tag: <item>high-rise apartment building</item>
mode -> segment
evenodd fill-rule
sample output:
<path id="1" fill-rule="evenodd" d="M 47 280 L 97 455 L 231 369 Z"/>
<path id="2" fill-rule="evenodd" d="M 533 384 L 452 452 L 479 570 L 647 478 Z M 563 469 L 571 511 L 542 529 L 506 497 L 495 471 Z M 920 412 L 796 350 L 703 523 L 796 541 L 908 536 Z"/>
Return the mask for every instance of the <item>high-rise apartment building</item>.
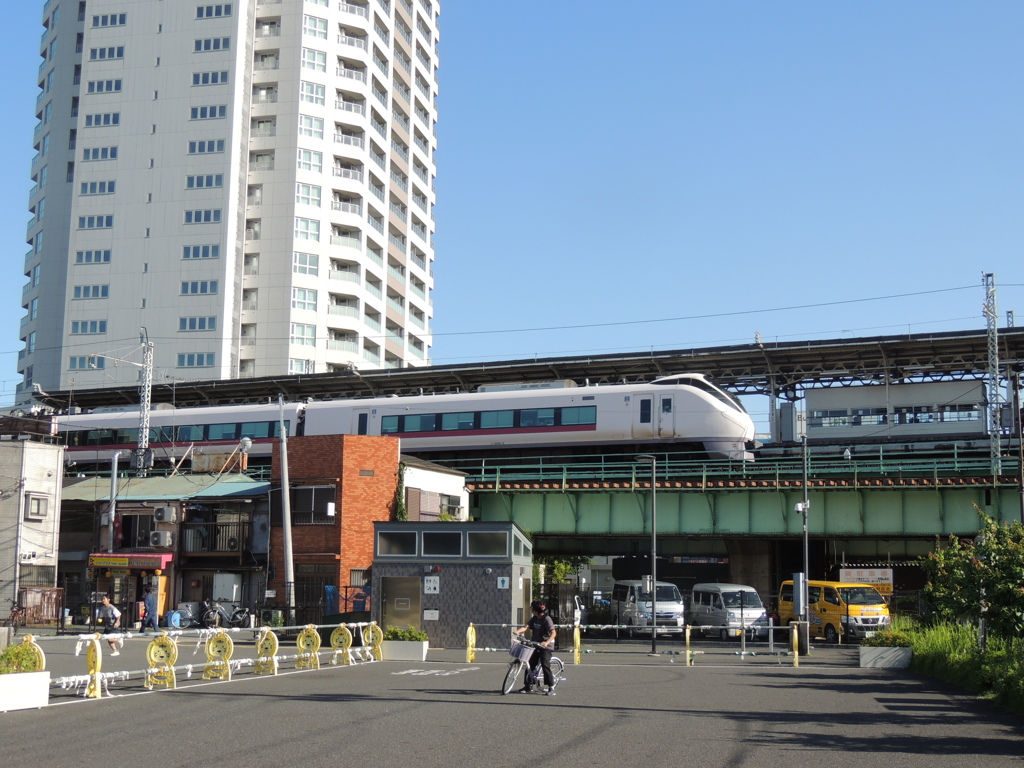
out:
<path id="1" fill-rule="evenodd" d="M 439 6 L 436 0 L 244 0 L 213 4 L 182 0 L 47 0 L 44 6 L 35 139 L 25 275 L 19 402 L 31 397 L 33 383 L 50 390 L 136 383 L 139 369 L 116 359 L 132 358 L 143 328 L 154 347 L 154 380 L 217 379 L 426 364 L 430 346 Z"/>

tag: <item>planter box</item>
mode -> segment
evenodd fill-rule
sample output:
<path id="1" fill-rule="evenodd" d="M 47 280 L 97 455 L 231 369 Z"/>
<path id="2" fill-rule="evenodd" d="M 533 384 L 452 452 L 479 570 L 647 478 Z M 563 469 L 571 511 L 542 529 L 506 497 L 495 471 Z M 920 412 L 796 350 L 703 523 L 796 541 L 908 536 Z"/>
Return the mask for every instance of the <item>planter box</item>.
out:
<path id="1" fill-rule="evenodd" d="M 429 641 L 394 641 L 384 640 L 381 645 L 382 660 L 411 661 L 425 661 L 429 644 Z"/>
<path id="2" fill-rule="evenodd" d="M 860 667 L 867 668 L 909 668 L 912 656 L 912 649 L 908 647 L 869 647 L 859 646 L 860 658 Z"/>
<path id="3" fill-rule="evenodd" d="M 50 682 L 50 672 L 46 671 L 8 674 L 0 675 L 0 711 L 27 709 L 44 707 L 48 705 Z"/>

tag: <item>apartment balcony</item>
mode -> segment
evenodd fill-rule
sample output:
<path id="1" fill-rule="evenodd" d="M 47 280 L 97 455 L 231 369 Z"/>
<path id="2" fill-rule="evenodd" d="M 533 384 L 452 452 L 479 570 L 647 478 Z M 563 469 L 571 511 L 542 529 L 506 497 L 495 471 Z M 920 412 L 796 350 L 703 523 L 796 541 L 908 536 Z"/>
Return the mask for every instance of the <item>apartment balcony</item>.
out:
<path id="1" fill-rule="evenodd" d="M 399 188 L 408 193 L 408 185 L 407 180 L 397 173 L 397 172 L 393 170 L 389 173 L 391 178 L 396 184 Z"/>
<path id="2" fill-rule="evenodd" d="M 368 293 L 375 297 L 379 299 L 383 297 L 383 293 L 381 287 L 368 282 L 364 284 Z"/>
<path id="3" fill-rule="evenodd" d="M 360 280 L 360 274 L 356 271 L 352 271 L 330 270 L 328 274 L 330 280 L 350 282 L 359 284 Z M 351 307 L 340 307 L 335 305 L 331 305 L 331 314 L 354 314 L 347 312 L 334 312 L 335 309 L 356 309 Z"/>
<path id="4" fill-rule="evenodd" d="M 358 308 L 354 306 L 344 305 L 328 305 L 328 311 L 329 315 L 352 317 L 358 318 L 359 314 Z M 341 273 L 344 274 L 353 274 L 351 273 Z"/>
<path id="5" fill-rule="evenodd" d="M 411 128 L 409 119 L 398 111 L 393 109 L 392 114 L 393 118 L 404 128 L 407 133 L 410 132 Z"/>
<path id="6" fill-rule="evenodd" d="M 365 141 L 363 137 L 359 136 L 355 136 L 347 134 L 335 133 L 334 136 L 334 142 L 336 143 L 353 146 L 360 148 L 365 147 Z"/>
<path id="7" fill-rule="evenodd" d="M 430 71 L 432 67 L 429 57 L 425 55 L 419 47 L 417 47 L 416 52 L 417 57 L 426 68 Z"/>
<path id="8" fill-rule="evenodd" d="M 387 14 L 390 14 L 390 4 L 389 0 L 378 0 L 378 2 Z"/>
<path id="9" fill-rule="evenodd" d="M 354 340 L 342 339 L 327 339 L 327 349 L 330 351 L 339 351 L 351 353 L 356 353 L 358 349 L 358 342 Z"/>
<path id="10" fill-rule="evenodd" d="M 368 50 L 368 43 L 366 38 L 357 37 L 340 34 L 337 38 L 338 43 L 355 47 L 364 50 Z"/>
<path id="11" fill-rule="evenodd" d="M 400 297 L 394 297 L 389 294 L 386 298 L 386 305 L 400 314 L 398 315 L 404 316 L 405 308 Z"/>
<path id="12" fill-rule="evenodd" d="M 425 300 L 426 296 L 424 288 L 420 286 L 417 283 L 413 282 L 410 285 L 413 294 Z"/>
<path id="13" fill-rule="evenodd" d="M 407 250 L 407 246 L 404 238 L 389 232 L 388 235 L 389 242 L 396 246 L 401 253 L 405 254 Z"/>
<path id="14" fill-rule="evenodd" d="M 265 27 L 261 28 L 257 28 L 255 32 L 255 37 L 256 39 L 280 37 L 281 33 L 280 27 Z"/>
<path id="15" fill-rule="evenodd" d="M 375 230 L 381 234 L 384 234 L 384 229 L 383 222 L 377 219 L 372 217 L 368 217 L 368 221 Z"/>
<path id="16" fill-rule="evenodd" d="M 261 161 L 259 162 L 250 162 L 248 166 L 248 171 L 251 172 L 274 171 L 274 161 Z"/>
<path id="17" fill-rule="evenodd" d="M 362 170 L 339 167 L 333 167 L 333 175 L 336 177 L 352 179 L 361 182 L 365 179 Z"/>
<path id="18" fill-rule="evenodd" d="M 343 12 L 349 13 L 366 18 L 369 18 L 369 11 L 365 6 L 357 5 L 346 2 L 343 0 L 339 3 L 339 10 Z"/>
<path id="19" fill-rule="evenodd" d="M 240 347 L 254 347 L 256 344 L 256 338 L 251 336 L 247 337 L 242 337 L 240 340 Z"/>
<path id="20" fill-rule="evenodd" d="M 384 156 L 377 154 L 371 150 L 370 155 L 373 161 L 382 169 L 386 169 L 386 160 Z"/>
<path id="21" fill-rule="evenodd" d="M 413 170 L 420 179 L 426 184 L 430 184 L 429 178 L 426 172 L 416 164 L 413 164 Z"/>
<path id="22" fill-rule="evenodd" d="M 337 76 L 355 80 L 366 84 L 367 78 L 365 70 L 358 70 L 339 67 L 336 71 Z"/>
<path id="23" fill-rule="evenodd" d="M 411 75 L 412 73 L 411 61 L 406 59 L 404 56 L 396 55 L 396 58 L 398 62 L 407 73 Z"/>
<path id="24" fill-rule="evenodd" d="M 268 138 L 276 136 L 276 126 L 272 126 L 268 127 L 260 127 L 251 130 L 250 135 L 251 138 Z"/>
<path id="25" fill-rule="evenodd" d="M 425 327 L 425 322 L 423 318 L 418 316 L 414 314 L 410 314 L 409 319 L 411 323 L 419 328 L 424 329 Z"/>
<path id="26" fill-rule="evenodd" d="M 365 104 L 361 103 L 342 100 L 336 100 L 335 105 L 336 109 L 361 115 L 366 115 L 366 109 Z"/>
<path id="27" fill-rule="evenodd" d="M 374 263 L 379 266 L 383 266 L 383 257 L 381 253 L 377 251 L 367 247 L 366 254 L 370 259 Z"/>
<path id="28" fill-rule="evenodd" d="M 260 240 L 260 230 L 247 229 L 245 232 L 245 239 L 251 241 L 255 241 Z"/>
<path id="29" fill-rule="evenodd" d="M 423 198 L 414 195 L 412 199 L 415 204 L 425 213 L 428 213 L 428 208 L 427 201 Z"/>
<path id="30" fill-rule="evenodd" d="M 406 277 L 402 268 L 398 266 L 389 263 L 387 269 L 388 273 L 397 280 L 397 282 L 404 286 L 406 282 Z"/>
<path id="31" fill-rule="evenodd" d="M 429 158 L 431 153 L 429 144 L 426 140 L 419 137 L 414 134 L 413 138 L 414 142 L 419 149 Z"/>
<path id="32" fill-rule="evenodd" d="M 276 93 L 264 93 L 262 94 L 254 95 L 252 101 L 253 104 L 273 104 L 278 102 L 278 98 Z"/>
<path id="33" fill-rule="evenodd" d="M 410 256 L 411 259 L 416 266 L 425 271 L 427 270 L 425 258 L 420 254 L 414 251 Z"/>
<path id="34" fill-rule="evenodd" d="M 410 90 L 397 80 L 393 80 L 394 89 L 398 94 L 402 96 L 405 101 L 410 104 L 412 103 Z"/>
<path id="35" fill-rule="evenodd" d="M 331 245 L 360 249 L 361 245 L 360 238 L 348 235 L 331 235 Z"/>
<path id="36" fill-rule="evenodd" d="M 391 145 L 393 149 L 401 158 L 407 162 L 409 161 L 409 156 L 407 147 L 404 147 L 396 141 L 392 139 Z"/>
<path id="37" fill-rule="evenodd" d="M 371 90 L 374 96 L 386 107 L 389 103 L 387 94 L 374 86 L 371 86 Z M 375 63 L 380 61 L 375 58 Z"/>
<path id="38" fill-rule="evenodd" d="M 387 136 L 387 129 L 386 124 L 379 122 L 371 117 L 371 124 L 376 131 L 383 137 L 386 138 Z"/>
<path id="39" fill-rule="evenodd" d="M 414 356 L 420 358 L 424 358 L 425 353 L 422 347 L 418 347 L 414 345 L 410 344 L 407 348 Z"/>
<path id="40" fill-rule="evenodd" d="M 400 346 L 404 345 L 404 338 L 402 332 L 399 330 L 387 329 L 385 334 L 386 340 L 394 343 Z"/>
<path id="41" fill-rule="evenodd" d="M 335 200 L 331 200 L 331 210 L 356 214 L 362 216 L 362 204 L 358 202 L 354 202 Z"/>
<path id="42" fill-rule="evenodd" d="M 390 44 L 390 36 L 387 30 L 384 29 L 375 21 L 373 25 L 375 31 L 385 44 Z"/>
<path id="43" fill-rule="evenodd" d="M 254 71 L 267 71 L 278 70 L 280 66 L 280 62 L 278 58 L 273 60 L 264 60 L 256 62 L 253 67 Z"/>
<path id="44" fill-rule="evenodd" d="M 414 232 L 419 235 L 422 240 L 426 242 L 428 240 L 428 236 L 427 231 L 425 226 L 413 222 L 411 226 Z"/>
<path id="45" fill-rule="evenodd" d="M 378 198 L 381 202 L 385 202 L 385 194 L 383 189 L 374 185 L 370 185 L 370 190 L 373 195 Z"/>
<path id="46" fill-rule="evenodd" d="M 363 320 L 366 326 L 373 330 L 378 332 L 381 331 L 382 327 L 380 320 L 376 318 L 366 315 L 364 315 Z"/>
<path id="47" fill-rule="evenodd" d="M 396 27 L 398 31 L 405 40 L 411 47 L 413 45 L 413 41 L 412 36 L 410 31 L 406 29 L 403 25 L 397 23 Z"/>
<path id="48" fill-rule="evenodd" d="M 374 364 L 379 365 L 381 360 L 379 352 L 375 352 L 375 351 L 364 348 L 362 351 L 363 358 L 369 362 Z"/>
<path id="49" fill-rule="evenodd" d="M 212 556 L 238 558 L 239 561 L 249 557 L 248 553 L 251 545 L 251 523 L 247 522 L 221 523 L 205 522 L 179 523 L 181 555 L 188 557 L 201 557 Z"/>
<path id="50" fill-rule="evenodd" d="M 406 211 L 399 205 L 393 202 L 392 201 L 389 205 L 390 210 L 404 223 L 408 221 L 408 217 Z"/>
<path id="51" fill-rule="evenodd" d="M 243 300 L 241 306 L 242 310 L 250 310 L 254 311 L 258 309 L 258 304 L 257 300 L 251 299 Z"/>
<path id="52" fill-rule="evenodd" d="M 410 18 L 414 17 L 414 13 L 412 4 L 407 0 L 399 0 L 400 3 L 405 10 L 409 14 Z"/>

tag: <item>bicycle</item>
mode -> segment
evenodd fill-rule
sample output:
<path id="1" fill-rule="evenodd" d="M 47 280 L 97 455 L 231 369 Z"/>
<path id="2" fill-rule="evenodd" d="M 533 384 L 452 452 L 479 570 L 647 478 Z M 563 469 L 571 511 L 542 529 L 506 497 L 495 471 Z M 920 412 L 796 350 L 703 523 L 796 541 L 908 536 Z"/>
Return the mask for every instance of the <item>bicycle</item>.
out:
<path id="1" fill-rule="evenodd" d="M 200 610 L 194 611 L 189 604 L 182 604 L 182 607 L 167 614 L 167 626 L 174 628 L 191 628 L 198 627 L 213 628 L 221 626 L 249 627 L 251 622 L 249 609 L 241 607 L 235 609 L 229 614 L 221 604 L 202 600 Z"/>
<path id="2" fill-rule="evenodd" d="M 25 626 L 25 610 L 18 605 L 16 601 L 11 601 L 11 606 L 9 616 L 4 620 L 3 625 L 13 627 L 13 634 L 16 634 L 19 626 Z"/>
<path id="3" fill-rule="evenodd" d="M 527 670 L 525 684 L 529 686 L 538 685 L 542 680 L 543 668 L 539 665 L 531 671 L 529 668 L 529 661 L 536 649 L 542 646 L 538 643 L 514 636 L 509 652 L 512 657 L 507 670 L 501 689 L 502 695 L 506 695 L 512 691 L 521 672 Z M 562 678 L 564 667 L 563 661 L 557 657 L 552 655 L 550 661 L 553 682 L 549 690 L 553 692 Z"/>

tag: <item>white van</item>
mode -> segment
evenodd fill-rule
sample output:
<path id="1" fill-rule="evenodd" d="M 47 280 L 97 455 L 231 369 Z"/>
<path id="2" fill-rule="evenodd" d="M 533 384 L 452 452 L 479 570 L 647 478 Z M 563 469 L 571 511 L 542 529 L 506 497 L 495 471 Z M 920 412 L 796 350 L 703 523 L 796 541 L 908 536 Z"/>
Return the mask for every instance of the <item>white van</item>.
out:
<path id="1" fill-rule="evenodd" d="M 768 623 L 765 609 L 756 590 L 749 586 L 736 584 L 700 583 L 692 588 L 690 606 L 686 622 L 706 635 L 718 635 L 722 640 L 740 636 L 744 629 L 751 638 L 766 639 L 768 632 Z"/>
<path id="2" fill-rule="evenodd" d="M 613 584 L 611 603 L 611 612 L 613 624 L 626 626 L 630 637 L 637 630 L 649 632 L 651 628 L 651 595 L 645 588 L 645 583 L 649 584 L 649 580 L 638 580 L 618 581 Z M 676 586 L 668 582 L 657 581 L 656 586 L 656 624 L 658 633 L 683 633 L 685 625 L 685 609 L 683 597 Z"/>

